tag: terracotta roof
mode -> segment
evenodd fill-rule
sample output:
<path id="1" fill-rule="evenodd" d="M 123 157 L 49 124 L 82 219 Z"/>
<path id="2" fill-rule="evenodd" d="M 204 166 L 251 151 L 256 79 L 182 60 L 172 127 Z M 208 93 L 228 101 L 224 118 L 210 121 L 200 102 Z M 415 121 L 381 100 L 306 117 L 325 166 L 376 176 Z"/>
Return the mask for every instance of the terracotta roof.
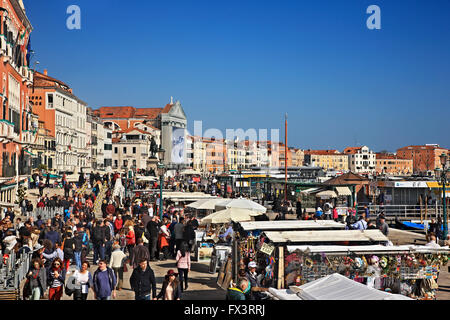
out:
<path id="1" fill-rule="evenodd" d="M 55 86 L 55 82 L 59 84 L 68 88 L 70 88 L 70 86 L 63 82 L 59 80 L 43 74 L 37 71 L 36 71 L 34 75 L 34 86 L 36 87 L 40 87 Z"/>
<path id="2" fill-rule="evenodd" d="M 397 149 L 400 150 L 417 149 L 424 149 L 422 148 L 429 149 L 433 149 L 431 150 L 438 149 L 449 150 L 450 152 L 450 149 L 447 149 L 438 145 L 412 145 L 404 147 Z"/>
<path id="3" fill-rule="evenodd" d="M 338 150 L 305 150 L 304 153 L 306 155 L 343 155 L 339 153 Z"/>
<path id="4" fill-rule="evenodd" d="M 129 106 L 117 106 L 115 107 L 101 107 L 94 112 L 99 115 L 98 116 L 102 118 L 135 118 L 154 119 L 160 114 L 163 109 L 161 108 L 136 108 Z"/>
<path id="5" fill-rule="evenodd" d="M 161 108 L 135 108 L 134 118 L 138 118 L 143 117 L 150 119 L 155 119 L 161 113 L 163 109 Z"/>
<path id="6" fill-rule="evenodd" d="M 169 104 L 171 103 L 167 104 L 162 110 L 161 113 L 168 113 L 171 109 L 173 105 L 174 104 Z"/>
<path id="7" fill-rule="evenodd" d="M 348 154 L 356 154 L 357 152 L 358 151 L 362 149 L 362 147 L 348 147 L 344 149 L 343 153 Z"/>
<path id="8" fill-rule="evenodd" d="M 115 131 L 118 133 L 127 134 L 133 131 L 137 131 L 144 134 L 150 134 L 150 132 L 143 130 L 140 129 L 135 127 L 134 127 L 121 131 Z M 154 128 L 156 130 L 160 130 L 155 128 Z"/>
<path id="9" fill-rule="evenodd" d="M 368 179 L 364 177 L 351 172 L 349 172 L 331 179 L 324 182 L 323 185 L 348 185 L 357 184 L 363 182 L 369 182 L 369 180 Z"/>
<path id="10" fill-rule="evenodd" d="M 398 157 L 397 156 L 393 154 L 381 153 L 376 153 L 376 159 L 398 159 Z"/>

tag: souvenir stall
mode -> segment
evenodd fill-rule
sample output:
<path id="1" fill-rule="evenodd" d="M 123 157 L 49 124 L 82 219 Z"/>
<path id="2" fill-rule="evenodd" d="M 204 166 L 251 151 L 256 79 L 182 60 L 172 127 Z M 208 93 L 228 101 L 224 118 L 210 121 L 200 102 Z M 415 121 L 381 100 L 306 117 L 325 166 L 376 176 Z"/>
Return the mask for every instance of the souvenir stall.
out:
<path id="1" fill-rule="evenodd" d="M 255 261 L 259 268 L 258 273 L 264 273 L 266 287 L 273 285 L 273 275 L 275 267 L 276 258 L 275 245 L 268 240 L 266 233 L 271 231 L 274 232 L 301 232 L 307 230 L 343 230 L 346 225 L 330 220 L 322 220 L 318 221 L 308 220 L 281 220 L 279 221 L 258 221 L 240 222 L 233 225 L 235 232 L 235 238 L 233 242 L 232 258 L 233 266 L 232 270 L 233 278 L 236 282 L 239 268 L 244 268 L 251 261 Z"/>
<path id="2" fill-rule="evenodd" d="M 284 251 L 284 289 L 293 286 L 300 286 L 337 273 L 357 282 L 365 285 L 369 288 L 406 296 L 413 299 L 426 300 L 434 300 L 437 287 L 437 278 L 441 267 L 446 265 L 450 251 L 448 247 L 437 248 L 422 246 L 393 246 L 373 245 L 351 246 L 321 245 L 317 246 L 305 245 L 287 245 Z"/>

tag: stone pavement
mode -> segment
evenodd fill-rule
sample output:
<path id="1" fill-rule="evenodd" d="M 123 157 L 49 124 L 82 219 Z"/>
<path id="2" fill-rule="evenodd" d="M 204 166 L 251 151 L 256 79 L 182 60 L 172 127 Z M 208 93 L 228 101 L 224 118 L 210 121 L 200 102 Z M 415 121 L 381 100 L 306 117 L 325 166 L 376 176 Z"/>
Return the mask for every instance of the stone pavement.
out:
<path id="1" fill-rule="evenodd" d="M 191 270 L 189 274 L 189 286 L 188 290 L 184 291 L 182 297 L 183 300 L 225 300 L 225 294 L 227 293 L 216 285 L 217 273 L 211 274 L 208 272 L 209 264 L 196 262 L 192 261 Z M 169 269 L 174 269 L 176 273 L 177 271 L 174 258 L 164 261 L 151 262 L 150 264 L 155 273 L 157 285 L 157 294 L 160 292 L 165 275 Z M 134 300 L 134 293 L 130 287 L 129 279 L 132 273 L 132 268 L 127 265 L 129 271 L 124 274 L 123 289 L 117 292 L 116 300 Z M 88 296 L 88 300 L 92 300 L 94 299 L 92 291 L 91 289 Z M 91 266 L 90 270 L 93 275 L 98 266 Z M 62 300 L 71 300 L 74 298 L 64 295 Z M 92 262 L 92 255 L 89 255 L 88 261 Z M 73 271 L 75 267 L 71 266 L 70 270 Z"/>

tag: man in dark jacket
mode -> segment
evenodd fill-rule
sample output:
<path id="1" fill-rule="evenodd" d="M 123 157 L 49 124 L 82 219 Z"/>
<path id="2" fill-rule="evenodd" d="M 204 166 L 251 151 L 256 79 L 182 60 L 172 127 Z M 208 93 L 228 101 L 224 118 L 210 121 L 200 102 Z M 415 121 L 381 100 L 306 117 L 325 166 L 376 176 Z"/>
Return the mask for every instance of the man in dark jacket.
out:
<path id="1" fill-rule="evenodd" d="M 156 301 L 156 281 L 155 276 L 153 271 L 149 265 L 146 259 L 141 259 L 137 268 L 134 269 L 132 274 L 130 278 L 130 284 L 131 288 L 135 293 L 135 300 L 151 300 L 150 295 L 152 293 L 152 299 Z"/>
<path id="2" fill-rule="evenodd" d="M 130 262 L 130 264 L 134 267 L 132 268 L 137 268 L 140 262 L 143 260 L 149 261 L 150 259 L 150 254 L 148 248 L 143 244 L 143 240 L 142 238 L 138 238 L 136 243 L 138 244 L 133 248 L 132 258 Z"/>
<path id="3" fill-rule="evenodd" d="M 54 247 L 55 245 L 55 243 L 60 241 L 61 240 L 60 235 L 57 230 L 57 228 L 56 226 L 52 226 L 49 231 L 45 233 L 44 239 L 47 239 L 51 241 L 53 245 Z"/>
<path id="4" fill-rule="evenodd" d="M 98 264 L 99 268 L 95 272 L 93 276 L 93 280 L 94 298 L 97 300 L 111 300 L 111 295 L 114 299 L 116 296 L 116 289 L 115 289 L 117 281 L 114 273 L 112 269 L 108 267 L 105 260 L 100 260 Z"/>
<path id="5" fill-rule="evenodd" d="M 156 261 L 159 257 L 156 256 L 157 250 L 157 243 L 160 225 L 159 224 L 159 218 L 158 216 L 154 216 L 152 220 L 148 222 L 147 227 L 148 232 L 150 237 L 149 242 L 149 248 L 151 259 L 151 261 Z"/>
<path id="6" fill-rule="evenodd" d="M 99 220 L 99 221 L 96 226 L 92 229 L 92 237 L 91 235 L 93 245 L 94 253 L 94 264 L 97 264 L 98 258 L 104 260 L 105 256 L 105 248 L 107 233 L 102 220 Z"/>
<path id="7" fill-rule="evenodd" d="M 196 237 L 195 230 L 195 224 L 196 223 L 192 222 L 190 215 L 189 217 L 188 215 L 187 220 L 184 230 L 184 239 L 188 246 L 189 252 L 193 251 L 192 250 L 193 245 L 194 247 Z"/>

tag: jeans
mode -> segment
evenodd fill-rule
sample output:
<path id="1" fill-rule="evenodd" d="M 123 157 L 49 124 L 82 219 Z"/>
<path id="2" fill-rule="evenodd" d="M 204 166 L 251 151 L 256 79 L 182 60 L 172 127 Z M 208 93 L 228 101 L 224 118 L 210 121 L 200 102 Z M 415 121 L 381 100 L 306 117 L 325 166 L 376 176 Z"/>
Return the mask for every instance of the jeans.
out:
<path id="1" fill-rule="evenodd" d="M 37 288 L 33 288 L 31 293 L 30 300 L 40 300 L 41 295 L 41 291 L 40 287 L 35 287 Z"/>
<path id="2" fill-rule="evenodd" d="M 180 283 L 182 291 L 183 291 L 183 280 L 185 283 L 185 288 L 189 287 L 188 286 L 188 274 L 189 270 L 187 269 L 178 268 Z"/>
<path id="3" fill-rule="evenodd" d="M 99 258 L 103 260 L 105 257 L 105 249 L 104 245 L 95 243 L 93 246 L 94 246 L 94 263 L 98 263 L 97 262 Z"/>
<path id="4" fill-rule="evenodd" d="M 149 293 L 148 295 L 140 296 L 135 296 L 135 300 L 138 301 L 147 301 L 151 300 L 151 296 Z"/>
<path id="5" fill-rule="evenodd" d="M 111 300 L 111 296 L 107 296 L 109 297 L 97 297 L 96 301 L 97 300 Z"/>
<path id="6" fill-rule="evenodd" d="M 159 259 L 159 254 L 157 257 L 156 255 L 158 251 L 157 246 L 158 239 L 152 237 L 150 240 L 149 244 L 150 252 L 151 259 Z"/>
<path id="7" fill-rule="evenodd" d="M 107 241 L 105 245 L 105 257 L 107 260 L 108 261 L 110 260 L 112 252 L 112 243 L 111 241 Z"/>
<path id="8" fill-rule="evenodd" d="M 79 270 L 81 270 L 81 251 L 79 252 L 74 252 L 74 256 L 76 265 Z"/>

